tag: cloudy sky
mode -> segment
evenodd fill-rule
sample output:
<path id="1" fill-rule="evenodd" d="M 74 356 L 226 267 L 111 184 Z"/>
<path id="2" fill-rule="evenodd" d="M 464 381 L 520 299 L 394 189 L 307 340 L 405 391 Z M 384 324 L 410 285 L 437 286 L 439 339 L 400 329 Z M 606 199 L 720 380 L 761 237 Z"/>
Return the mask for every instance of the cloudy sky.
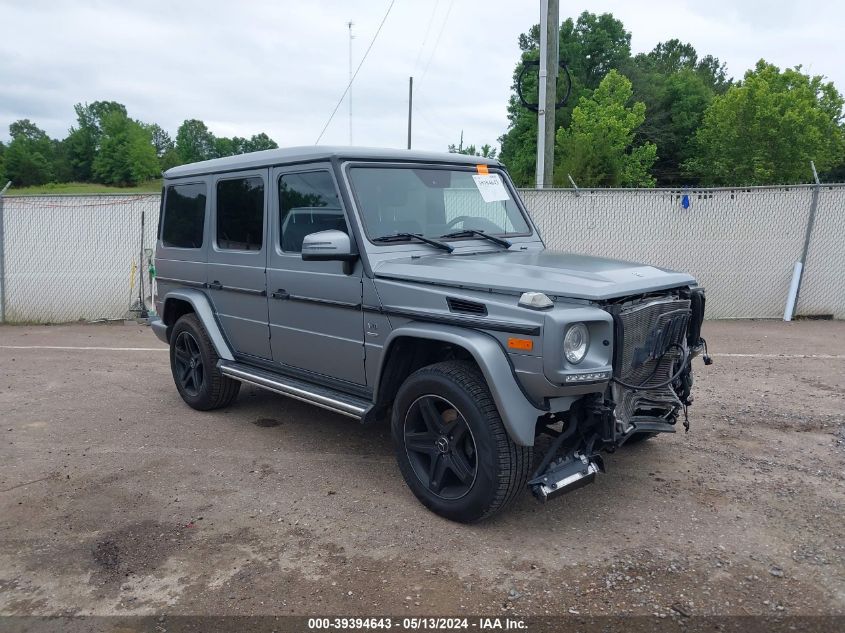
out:
<path id="1" fill-rule="evenodd" d="M 158 123 L 173 134 L 185 118 L 200 118 L 217 134 L 247 136 L 264 130 L 281 145 L 314 144 L 345 87 L 348 75 L 348 21 L 354 21 L 353 60 L 357 66 L 391 0 L 173 1 L 0 1 L 0 140 L 8 139 L 8 124 L 19 118 L 30 118 L 54 137 L 63 137 L 74 122 L 73 103 L 112 99 L 124 103 L 134 118 Z M 540 0 L 397 0 L 352 88 L 353 142 L 360 145 L 405 147 L 408 76 L 415 76 L 414 141 L 415 148 L 442 150 L 464 132 L 465 142 L 494 144 L 506 128 L 506 106 L 513 67 L 518 57 L 517 36 L 539 20 Z M 651 0 L 645 3 L 620 0 L 562 1 L 561 19 L 584 11 L 611 12 L 631 31 L 633 52 L 649 51 L 657 42 L 675 37 L 691 42 L 701 55 L 710 53 L 727 62 L 730 75 L 740 76 L 761 57 L 782 67 L 800 64 L 811 73 L 825 75 L 845 91 L 845 2 L 818 0 L 813 3 L 777 0 Z M 349 140 L 348 106 L 343 102 L 320 143 L 347 144 Z"/>

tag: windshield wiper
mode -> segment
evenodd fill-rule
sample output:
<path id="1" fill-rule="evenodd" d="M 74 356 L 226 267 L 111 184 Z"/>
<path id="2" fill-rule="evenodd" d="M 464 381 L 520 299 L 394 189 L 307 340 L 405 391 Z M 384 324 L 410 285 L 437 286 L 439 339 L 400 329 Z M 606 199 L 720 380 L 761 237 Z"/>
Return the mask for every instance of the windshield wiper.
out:
<path id="1" fill-rule="evenodd" d="M 491 235 L 486 234 L 484 231 L 475 229 L 465 229 L 442 235 L 439 238 L 456 238 L 477 236 L 488 240 L 506 248 L 510 248 L 512 244 L 509 240 Z"/>
<path id="2" fill-rule="evenodd" d="M 378 237 L 372 239 L 373 242 L 388 242 L 415 239 L 450 253 L 454 251 L 453 247 L 442 242 L 422 236 L 422 235 L 410 233 L 397 233 Z"/>

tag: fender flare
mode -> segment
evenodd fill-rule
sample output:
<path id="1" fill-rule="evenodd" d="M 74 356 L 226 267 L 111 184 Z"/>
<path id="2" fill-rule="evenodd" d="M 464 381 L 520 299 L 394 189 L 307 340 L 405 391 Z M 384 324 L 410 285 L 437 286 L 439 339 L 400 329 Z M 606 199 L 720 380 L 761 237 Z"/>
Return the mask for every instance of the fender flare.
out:
<path id="1" fill-rule="evenodd" d="M 218 356 L 222 359 L 233 362 L 234 356 L 214 314 L 211 304 L 207 296 L 202 291 L 195 289 L 181 288 L 167 292 L 163 300 L 162 316 L 167 314 L 167 301 L 172 300 L 182 300 L 191 304 L 197 317 L 205 329 L 213 345 Z M 172 323 L 166 327 L 168 340 L 172 327 Z"/>
<path id="2" fill-rule="evenodd" d="M 396 328 L 390 333 L 385 344 L 374 390 L 374 399 L 378 402 L 378 392 L 392 344 L 399 338 L 414 338 L 445 342 L 461 347 L 469 352 L 481 370 L 508 433 L 515 443 L 522 446 L 534 446 L 536 419 L 547 412 L 535 407 L 524 394 L 514 375 L 505 352 L 495 339 L 479 331 L 446 325 L 422 323 L 417 322 Z"/>

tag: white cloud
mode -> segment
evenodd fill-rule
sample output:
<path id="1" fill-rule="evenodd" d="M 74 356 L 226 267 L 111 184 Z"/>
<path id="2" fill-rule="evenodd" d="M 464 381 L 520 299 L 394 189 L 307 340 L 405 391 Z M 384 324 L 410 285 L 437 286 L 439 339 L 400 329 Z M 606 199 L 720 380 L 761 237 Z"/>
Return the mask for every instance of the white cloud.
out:
<path id="1" fill-rule="evenodd" d="M 389 0 L 255 1 L 237 4 L 214 0 L 199 2 L 166 2 L 159 0 L 131 3 L 79 0 L 72 2 L 0 2 L 5 34 L 0 39 L 0 138 L 6 138 L 8 124 L 19 118 L 31 118 L 55 137 L 63 137 L 74 122 L 73 103 L 103 99 L 124 102 L 134 117 L 161 125 L 173 133 L 184 118 L 202 118 L 216 134 L 248 136 L 264 130 L 283 145 L 313 144 L 344 88 L 348 73 L 347 20 L 355 22 L 354 59 L 357 64 L 384 13 Z M 355 144 L 402 147 L 406 139 L 407 77 L 415 75 L 414 147 L 441 150 L 464 134 L 466 142 L 493 143 L 506 130 L 506 106 L 514 64 L 518 57 L 517 36 L 538 21 L 539 1 L 492 0 L 481 4 L 467 0 L 398 0 L 351 91 Z M 738 77 L 761 57 L 781 66 L 800 64 L 813 73 L 826 75 L 845 90 L 845 73 L 839 64 L 845 53 L 841 32 L 845 10 L 838 2 L 818 2 L 810 12 L 796 2 L 675 2 L 659 0 L 647 4 L 605 0 L 562 3 L 562 16 L 575 16 L 582 11 L 613 12 L 633 34 L 634 52 L 648 51 L 659 41 L 675 37 L 693 43 L 701 54 L 712 54 L 727 62 L 730 73 Z M 321 142 L 348 142 L 347 106 L 343 103 Z"/>

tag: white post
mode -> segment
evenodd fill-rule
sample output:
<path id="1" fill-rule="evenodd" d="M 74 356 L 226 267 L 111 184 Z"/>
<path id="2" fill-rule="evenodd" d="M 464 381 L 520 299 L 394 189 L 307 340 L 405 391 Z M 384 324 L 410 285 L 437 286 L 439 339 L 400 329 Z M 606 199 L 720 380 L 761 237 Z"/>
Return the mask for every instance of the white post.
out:
<path id="1" fill-rule="evenodd" d="M 786 306 L 784 312 L 783 320 L 787 322 L 791 321 L 795 310 L 795 305 L 799 288 L 803 266 L 802 262 L 795 262 L 793 270 L 793 273 L 788 293 Z"/>

